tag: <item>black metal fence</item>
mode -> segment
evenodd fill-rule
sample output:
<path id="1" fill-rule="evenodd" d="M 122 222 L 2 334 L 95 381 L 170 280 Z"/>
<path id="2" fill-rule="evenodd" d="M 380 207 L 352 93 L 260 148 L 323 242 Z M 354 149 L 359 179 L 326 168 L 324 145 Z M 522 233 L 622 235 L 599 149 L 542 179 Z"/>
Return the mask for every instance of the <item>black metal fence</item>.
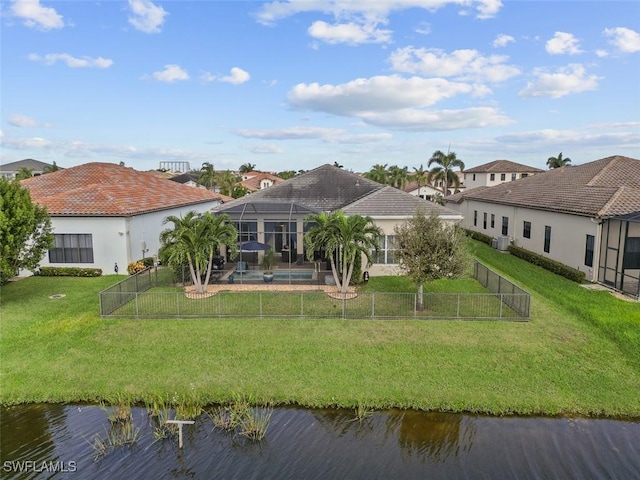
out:
<path id="1" fill-rule="evenodd" d="M 481 264 L 476 263 L 473 276 L 492 293 L 426 293 L 421 297 L 414 293 L 352 293 L 344 295 L 324 291 L 320 283 L 305 284 L 306 291 L 234 291 L 231 285 L 228 290 L 212 294 L 185 293 L 185 290 L 149 292 L 151 286 L 169 285 L 173 277 L 169 269 L 150 269 L 130 277 L 100 293 L 101 316 L 106 317 L 160 318 L 250 317 L 257 318 L 277 317 L 362 319 L 367 318 L 392 319 L 408 318 L 421 319 L 473 319 L 525 321 L 529 318 L 530 295 Z"/>
<path id="2" fill-rule="evenodd" d="M 524 319 L 528 319 L 530 315 L 530 295 L 524 290 L 498 274 L 483 264 L 476 261 L 474 264 L 474 271 L 473 276 L 481 285 L 490 291 L 500 296 L 501 303 L 503 303 L 508 307 L 516 312 L 518 316 Z"/>

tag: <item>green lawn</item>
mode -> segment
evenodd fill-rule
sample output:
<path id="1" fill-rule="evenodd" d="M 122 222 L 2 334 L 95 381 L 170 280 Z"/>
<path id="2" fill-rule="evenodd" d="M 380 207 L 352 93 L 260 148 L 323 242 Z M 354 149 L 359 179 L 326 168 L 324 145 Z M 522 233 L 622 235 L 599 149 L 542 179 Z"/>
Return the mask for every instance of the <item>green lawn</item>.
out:
<path id="1" fill-rule="evenodd" d="M 363 402 L 378 408 L 397 407 L 499 414 L 572 414 L 640 417 L 640 304 L 622 301 L 605 292 L 592 291 L 473 241 L 473 251 L 482 261 L 533 293 L 531 322 L 302 319 L 101 319 L 98 315 L 98 292 L 116 281 L 119 277 L 83 278 L 27 278 L 0 288 L 0 399 L 1 403 L 95 401 L 119 394 L 142 401 L 160 393 L 185 395 L 193 388 L 203 403 L 225 402 L 238 394 L 250 395 L 257 401 L 314 406 L 353 406 Z M 392 291 L 416 290 L 412 285 L 390 278 L 372 278 L 366 289 Z M 437 291 L 451 291 L 452 282 L 437 282 L 428 288 Z M 48 299 L 55 293 L 67 294 L 63 299 Z"/>

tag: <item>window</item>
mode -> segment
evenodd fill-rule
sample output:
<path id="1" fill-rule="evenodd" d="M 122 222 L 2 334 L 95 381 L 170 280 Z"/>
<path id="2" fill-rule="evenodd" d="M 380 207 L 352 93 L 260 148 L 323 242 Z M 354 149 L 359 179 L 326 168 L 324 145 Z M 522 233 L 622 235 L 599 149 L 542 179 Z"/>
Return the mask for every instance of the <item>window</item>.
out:
<path id="1" fill-rule="evenodd" d="M 623 265 L 623 268 L 628 269 L 640 269 L 640 237 L 628 237 L 625 242 Z"/>
<path id="2" fill-rule="evenodd" d="M 54 241 L 54 248 L 49 250 L 49 263 L 93 263 L 94 259 L 92 240 L 92 234 L 55 234 Z"/>
<path id="3" fill-rule="evenodd" d="M 549 253 L 550 251 L 551 231 L 551 227 L 549 226 L 545 226 L 544 245 L 544 252 Z"/>
<path id="4" fill-rule="evenodd" d="M 509 218 L 504 216 L 502 218 L 502 235 L 506 236 L 507 234 L 508 236 L 508 228 Z"/>
<path id="5" fill-rule="evenodd" d="M 490 175 L 490 181 L 495 181 L 495 175 L 496 174 L 492 173 Z"/>
<path id="6" fill-rule="evenodd" d="M 517 179 L 517 175 L 516 173 L 512 173 L 511 176 L 511 181 L 513 181 Z"/>
<path id="7" fill-rule="evenodd" d="M 473 181 L 477 180 L 476 179 L 476 175 L 474 172 L 473 177 Z"/>
<path id="8" fill-rule="evenodd" d="M 522 173 L 521 175 L 521 179 L 522 178 L 528 177 L 528 173 Z"/>
<path id="9" fill-rule="evenodd" d="M 477 210 L 474 210 L 474 214 L 473 223 L 474 226 L 477 226 L 478 212 Z"/>
<path id="10" fill-rule="evenodd" d="M 526 238 L 531 238 L 531 222 L 527 221 L 524 221 L 523 228 L 523 237 Z"/>
<path id="11" fill-rule="evenodd" d="M 397 248 L 395 235 L 387 235 L 380 238 L 379 241 L 379 250 L 377 256 L 374 256 L 374 263 L 383 264 L 396 264 L 397 262 L 395 254 Z"/>
<path id="12" fill-rule="evenodd" d="M 506 175 L 507 174 L 503 173 L 501 175 L 501 181 L 505 181 L 506 179 Z"/>
<path id="13" fill-rule="evenodd" d="M 487 230 L 487 214 L 485 211 L 483 214 L 483 229 Z"/>
<path id="14" fill-rule="evenodd" d="M 584 263 L 587 266 L 592 267 L 593 265 L 594 248 L 595 242 L 595 237 L 592 235 L 586 235 L 585 259 Z"/>
<path id="15" fill-rule="evenodd" d="M 253 241 L 257 241 L 257 222 L 247 221 L 240 222 L 234 222 L 233 224 L 236 229 L 238 233 L 238 241 L 241 242 Z"/>
<path id="16" fill-rule="evenodd" d="M 491 214 L 491 221 L 490 225 L 492 229 L 495 228 L 495 214 Z"/>

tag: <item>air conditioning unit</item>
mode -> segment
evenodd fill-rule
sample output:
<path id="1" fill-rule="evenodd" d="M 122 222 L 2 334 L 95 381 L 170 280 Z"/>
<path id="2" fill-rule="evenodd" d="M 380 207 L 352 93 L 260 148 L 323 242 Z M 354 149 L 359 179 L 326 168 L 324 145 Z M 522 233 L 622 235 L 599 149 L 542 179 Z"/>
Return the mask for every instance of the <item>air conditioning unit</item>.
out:
<path id="1" fill-rule="evenodd" d="M 506 236 L 499 236 L 497 239 L 497 249 L 500 251 L 507 251 L 510 244 L 510 237 Z"/>
<path id="2" fill-rule="evenodd" d="M 497 238 L 493 238 L 492 241 L 492 248 L 497 249 L 498 247 L 498 242 Z"/>

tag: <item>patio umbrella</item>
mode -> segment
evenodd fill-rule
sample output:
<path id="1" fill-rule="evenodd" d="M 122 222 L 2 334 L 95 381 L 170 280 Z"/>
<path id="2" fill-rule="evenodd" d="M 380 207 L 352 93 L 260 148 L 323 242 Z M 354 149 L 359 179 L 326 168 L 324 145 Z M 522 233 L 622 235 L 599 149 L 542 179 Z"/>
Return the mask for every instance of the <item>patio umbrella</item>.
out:
<path id="1" fill-rule="evenodd" d="M 240 252 L 240 260 L 242 263 L 242 252 L 252 252 L 265 251 L 271 249 L 270 245 L 256 241 L 246 241 L 248 242 L 239 243 L 238 245 Z M 245 266 L 246 269 L 246 263 L 243 262 Z"/>
<path id="2" fill-rule="evenodd" d="M 238 246 L 242 252 L 248 252 L 265 251 L 271 249 L 271 246 L 267 244 L 255 241 L 247 241 L 249 242 L 240 243 Z"/>

